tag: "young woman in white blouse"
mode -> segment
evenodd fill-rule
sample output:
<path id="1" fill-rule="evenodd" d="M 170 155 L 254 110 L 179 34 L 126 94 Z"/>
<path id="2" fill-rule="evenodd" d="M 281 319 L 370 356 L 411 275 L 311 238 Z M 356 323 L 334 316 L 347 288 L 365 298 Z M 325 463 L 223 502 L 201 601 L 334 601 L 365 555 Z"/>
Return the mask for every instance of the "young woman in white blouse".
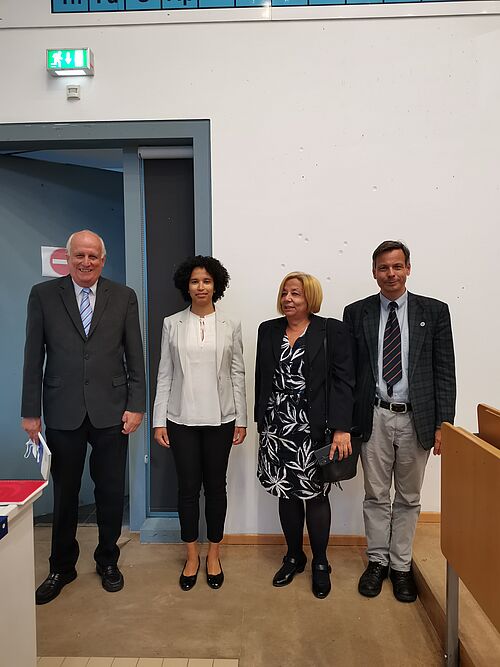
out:
<path id="1" fill-rule="evenodd" d="M 197 256 L 185 260 L 174 273 L 174 284 L 191 305 L 186 309 L 164 319 L 160 360 L 153 416 L 154 438 L 159 445 L 172 448 L 178 479 L 178 508 L 182 539 L 187 545 L 187 558 L 179 579 L 180 588 L 187 591 L 195 585 L 200 565 L 198 537 L 200 491 L 203 483 L 205 498 L 205 512 L 209 544 L 206 565 L 207 584 L 216 590 L 225 581 L 219 555 L 219 544 L 222 539 L 227 506 L 226 479 L 228 460 L 232 445 L 241 444 L 246 436 L 246 407 L 244 363 L 240 322 L 215 309 L 214 303 L 222 297 L 229 282 L 228 272 L 216 258 Z"/>

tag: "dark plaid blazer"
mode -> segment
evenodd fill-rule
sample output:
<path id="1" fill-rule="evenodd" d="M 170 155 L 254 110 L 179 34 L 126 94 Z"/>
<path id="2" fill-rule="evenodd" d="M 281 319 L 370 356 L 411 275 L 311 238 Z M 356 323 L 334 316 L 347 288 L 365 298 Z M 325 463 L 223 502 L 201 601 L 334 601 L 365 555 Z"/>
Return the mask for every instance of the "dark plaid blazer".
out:
<path id="1" fill-rule="evenodd" d="M 416 431 L 420 444 L 427 450 L 433 447 L 435 430 L 445 421 L 452 423 L 455 415 L 456 387 L 454 350 L 449 310 L 447 304 L 431 298 L 408 293 L 409 359 L 409 400 L 412 406 Z M 350 330 L 353 342 L 356 372 L 355 402 L 353 423 L 361 428 L 364 442 L 368 440 L 372 431 L 373 412 L 378 370 L 378 344 L 380 309 L 380 295 L 375 294 L 345 307 L 343 318 Z"/>

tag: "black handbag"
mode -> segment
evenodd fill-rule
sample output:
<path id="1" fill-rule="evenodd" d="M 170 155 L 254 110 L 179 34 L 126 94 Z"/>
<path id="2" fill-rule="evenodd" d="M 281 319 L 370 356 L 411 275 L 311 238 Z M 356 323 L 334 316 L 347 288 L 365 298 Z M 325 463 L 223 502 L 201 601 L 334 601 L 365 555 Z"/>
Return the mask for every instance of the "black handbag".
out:
<path id="1" fill-rule="evenodd" d="M 338 452 L 336 449 L 333 461 L 328 458 L 329 451 L 332 439 L 332 432 L 328 425 L 329 386 L 328 385 L 329 374 L 327 332 L 326 328 L 324 340 L 324 348 L 326 375 L 325 384 L 325 421 L 324 446 L 315 451 L 316 458 L 320 467 L 321 474 L 325 482 L 336 483 L 354 478 L 357 473 L 357 465 L 360 454 L 362 441 L 362 435 L 357 427 L 350 428 L 352 453 L 341 460 L 338 460 Z"/>

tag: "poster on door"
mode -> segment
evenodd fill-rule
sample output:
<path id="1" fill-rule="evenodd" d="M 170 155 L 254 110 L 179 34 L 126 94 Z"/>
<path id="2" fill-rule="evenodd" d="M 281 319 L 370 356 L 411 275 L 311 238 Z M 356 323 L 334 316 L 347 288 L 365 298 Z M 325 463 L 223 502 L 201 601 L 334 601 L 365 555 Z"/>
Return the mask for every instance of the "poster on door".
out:
<path id="1" fill-rule="evenodd" d="M 61 277 L 69 274 L 69 269 L 66 256 L 66 247 L 57 247 L 41 246 L 42 277 Z"/>

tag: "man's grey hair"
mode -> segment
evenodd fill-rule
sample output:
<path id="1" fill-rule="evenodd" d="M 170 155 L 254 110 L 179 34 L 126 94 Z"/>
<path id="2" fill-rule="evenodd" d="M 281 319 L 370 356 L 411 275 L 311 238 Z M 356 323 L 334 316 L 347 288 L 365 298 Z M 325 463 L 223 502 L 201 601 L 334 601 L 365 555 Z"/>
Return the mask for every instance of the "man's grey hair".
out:
<path id="1" fill-rule="evenodd" d="M 91 234 L 99 239 L 101 246 L 102 250 L 101 255 L 101 259 L 106 257 L 106 249 L 105 244 L 103 240 L 99 235 L 92 231 L 87 229 L 83 229 L 70 235 L 67 241 L 66 247 L 66 251 L 69 256 L 71 253 L 71 245 L 76 234 L 86 233 Z"/>

